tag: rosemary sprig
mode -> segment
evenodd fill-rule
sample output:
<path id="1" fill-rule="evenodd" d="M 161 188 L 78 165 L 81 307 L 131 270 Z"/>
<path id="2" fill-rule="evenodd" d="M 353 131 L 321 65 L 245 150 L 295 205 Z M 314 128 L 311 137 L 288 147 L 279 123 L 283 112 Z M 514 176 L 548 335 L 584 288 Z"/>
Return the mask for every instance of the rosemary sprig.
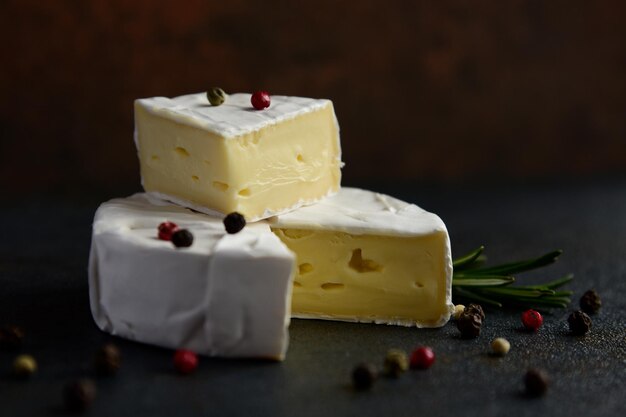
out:
<path id="1" fill-rule="evenodd" d="M 483 267 L 486 261 L 483 245 L 475 250 L 453 261 L 453 295 L 455 299 L 460 298 L 494 306 L 501 307 L 505 304 L 524 307 L 545 308 L 565 308 L 570 302 L 571 291 L 556 291 L 556 289 L 568 283 L 573 279 L 573 275 L 570 274 L 562 278 L 539 285 L 512 285 L 516 280 L 514 275 L 523 272 L 543 267 L 555 262 L 562 253 L 560 249 L 536 258 L 489 267 Z"/>

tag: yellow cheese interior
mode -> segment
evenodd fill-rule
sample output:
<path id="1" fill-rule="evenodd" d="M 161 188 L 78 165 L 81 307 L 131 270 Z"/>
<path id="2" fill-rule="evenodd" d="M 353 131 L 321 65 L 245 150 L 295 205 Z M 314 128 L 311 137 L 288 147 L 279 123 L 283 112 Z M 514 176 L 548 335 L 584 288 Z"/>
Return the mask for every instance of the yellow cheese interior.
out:
<path id="1" fill-rule="evenodd" d="M 418 237 L 393 237 L 369 235 L 354 235 L 342 232 L 289 229 L 273 229 L 274 233 L 296 254 L 298 267 L 296 273 L 292 297 L 292 312 L 295 316 L 316 317 L 364 321 L 374 321 L 427 327 L 435 325 L 448 311 L 446 300 L 446 251 L 447 239 L 444 231 Z"/>
<path id="2" fill-rule="evenodd" d="M 340 179 L 340 153 L 338 132 L 331 103 L 322 108 L 235 138 L 225 138 L 209 131 L 183 124 L 171 119 L 149 112 L 137 103 L 135 109 L 139 148 L 140 167 L 145 190 L 168 194 L 223 213 L 238 211 L 250 219 L 261 217 L 266 211 L 275 212 L 291 207 L 302 201 L 313 201 L 339 189 Z"/>

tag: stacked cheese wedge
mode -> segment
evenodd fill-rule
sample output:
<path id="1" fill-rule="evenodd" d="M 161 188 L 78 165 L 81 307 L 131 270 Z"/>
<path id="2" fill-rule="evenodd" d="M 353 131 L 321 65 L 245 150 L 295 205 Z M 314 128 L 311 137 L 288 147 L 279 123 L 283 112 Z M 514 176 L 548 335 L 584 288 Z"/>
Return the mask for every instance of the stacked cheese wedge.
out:
<path id="1" fill-rule="evenodd" d="M 438 216 L 392 197 L 360 189 L 340 187 L 341 154 L 338 125 L 331 101 L 295 97 L 273 96 L 270 108 L 256 111 L 250 104 L 250 94 L 231 94 L 221 106 L 211 106 L 204 93 L 178 97 L 141 99 L 135 102 L 135 137 L 145 192 L 103 203 L 95 214 L 89 271 L 91 308 L 96 322 L 102 330 L 130 339 L 171 348 L 184 348 L 213 356 L 283 359 L 288 345 L 288 327 L 291 317 L 312 318 L 438 328 L 447 322 L 453 309 L 451 301 L 452 266 L 449 240 L 445 225 Z M 193 246 L 179 249 L 170 242 L 157 239 L 157 225 L 168 220 L 194 233 Z M 227 234 L 223 222 L 224 215 L 235 211 L 244 215 L 249 224 L 237 234 Z"/>

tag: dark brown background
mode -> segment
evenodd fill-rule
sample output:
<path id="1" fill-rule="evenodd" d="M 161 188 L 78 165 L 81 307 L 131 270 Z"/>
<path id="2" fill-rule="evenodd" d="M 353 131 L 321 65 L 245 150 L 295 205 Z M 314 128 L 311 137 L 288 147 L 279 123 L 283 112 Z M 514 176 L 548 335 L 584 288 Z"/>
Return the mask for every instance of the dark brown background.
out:
<path id="1" fill-rule="evenodd" d="M 575 179 L 626 174 L 626 7 L 624 1 L 453 1 L 447 2 L 318 1 L 296 2 L 264 1 L 105 1 L 0 0 L 1 67 L 0 148 L 0 187 L 4 193 L 59 192 L 70 193 L 138 187 L 138 166 L 132 140 L 132 99 L 158 95 L 170 96 L 200 91 L 216 84 L 231 92 L 266 89 L 273 93 L 332 98 L 342 129 L 346 182 L 365 182 L 377 179 L 453 183 L 475 180 L 533 181 L 554 178 Z"/>

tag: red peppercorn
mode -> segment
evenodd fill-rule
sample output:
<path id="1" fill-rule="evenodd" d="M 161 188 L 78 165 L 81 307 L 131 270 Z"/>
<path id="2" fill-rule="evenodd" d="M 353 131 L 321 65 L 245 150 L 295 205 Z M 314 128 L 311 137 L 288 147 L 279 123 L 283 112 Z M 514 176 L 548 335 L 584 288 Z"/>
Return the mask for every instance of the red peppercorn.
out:
<path id="1" fill-rule="evenodd" d="M 271 102 L 269 93 L 266 91 L 257 91 L 252 95 L 251 99 L 251 103 L 253 107 L 257 110 L 262 110 L 269 107 Z"/>
<path id="2" fill-rule="evenodd" d="M 431 348 L 422 346 L 417 348 L 411 353 L 410 360 L 410 364 L 411 368 L 416 369 L 427 369 L 431 367 L 435 360 L 435 355 Z"/>
<path id="3" fill-rule="evenodd" d="M 162 240 L 169 241 L 170 241 L 173 233 L 178 230 L 178 226 L 174 223 L 169 221 L 168 221 L 161 223 L 158 227 L 158 238 Z"/>
<path id="4" fill-rule="evenodd" d="M 196 354 L 192 351 L 186 350 L 181 349 L 176 351 L 174 357 L 174 365 L 177 371 L 182 374 L 189 374 L 193 372 L 197 368 L 198 364 L 198 358 Z"/>
<path id="5" fill-rule="evenodd" d="M 537 331 L 541 327 L 543 323 L 543 318 L 541 314 L 537 311 L 530 309 L 522 313 L 521 319 L 524 326 L 527 330 Z"/>

